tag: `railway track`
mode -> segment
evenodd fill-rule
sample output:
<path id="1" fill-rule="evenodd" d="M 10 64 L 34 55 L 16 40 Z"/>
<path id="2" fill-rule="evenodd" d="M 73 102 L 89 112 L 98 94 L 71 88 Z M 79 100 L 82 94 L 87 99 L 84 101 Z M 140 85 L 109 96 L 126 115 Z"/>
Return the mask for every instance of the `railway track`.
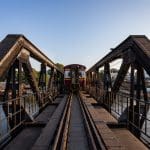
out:
<path id="1" fill-rule="evenodd" d="M 95 150 L 106 149 L 99 135 L 92 119 L 88 111 L 88 110 L 80 97 L 80 94 L 74 95 L 76 94 L 70 94 L 68 97 L 68 99 L 65 107 L 60 121 L 59 126 L 57 129 L 57 134 L 56 132 L 55 137 L 52 144 L 52 149 L 54 150 L 58 150 L 60 149 L 65 150 L 70 149 L 68 150 L 75 149 L 73 150 L 78 149 L 86 150 L 90 149 Z"/>
<path id="2" fill-rule="evenodd" d="M 97 113 L 93 110 L 92 101 L 87 99 L 85 103 L 83 93 L 76 95 L 72 94 L 68 95 L 64 95 L 62 98 L 58 98 L 54 105 L 50 105 L 46 108 L 45 113 L 41 114 L 36 119 L 37 122 L 25 126 L 23 130 L 9 143 L 4 147 L 4 150 L 21 150 L 19 149 L 26 150 L 62 150 L 91 150 L 122 149 L 133 149 L 142 150 L 140 149 L 146 150 L 147 148 L 143 145 L 137 141 L 137 139 L 133 136 L 125 129 L 119 128 L 121 129 L 115 128 L 110 129 L 102 120 L 106 121 L 103 117 L 109 118 L 108 112 L 104 111 L 101 117 L 97 119 Z M 46 124 L 41 126 L 41 123 L 45 120 Z M 53 112 L 51 112 L 52 106 L 56 106 L 53 108 Z M 45 115 L 49 115 L 46 117 L 45 119 Z"/>

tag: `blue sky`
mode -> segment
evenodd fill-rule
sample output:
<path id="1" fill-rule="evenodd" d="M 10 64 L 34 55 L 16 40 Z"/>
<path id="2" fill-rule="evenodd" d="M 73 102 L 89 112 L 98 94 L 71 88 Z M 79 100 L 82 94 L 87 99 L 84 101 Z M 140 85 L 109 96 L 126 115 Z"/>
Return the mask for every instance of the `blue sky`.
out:
<path id="1" fill-rule="evenodd" d="M 150 0 L 0 0 L 0 19 L 1 17 L 0 26 L 0 41 L 8 34 L 23 34 L 30 40 L 39 48 L 51 59 L 55 62 L 63 63 L 65 65 L 72 63 L 78 63 L 86 65 L 88 69 L 89 68 L 106 54 L 111 50 L 109 49 L 115 47 L 123 40 L 131 34 L 144 34 L 150 37 Z"/>

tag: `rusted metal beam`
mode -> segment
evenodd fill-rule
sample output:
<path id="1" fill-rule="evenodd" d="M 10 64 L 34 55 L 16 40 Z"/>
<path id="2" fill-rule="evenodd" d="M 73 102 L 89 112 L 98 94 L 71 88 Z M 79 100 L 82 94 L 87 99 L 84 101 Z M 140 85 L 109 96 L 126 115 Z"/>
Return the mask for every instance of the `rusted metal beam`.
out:
<path id="1" fill-rule="evenodd" d="M 113 86 L 112 89 L 112 90 L 114 93 L 118 92 L 119 89 L 128 71 L 130 64 L 126 63 L 124 59 L 123 62 L 124 63 L 122 63 L 119 71 Z"/>
<path id="2" fill-rule="evenodd" d="M 105 91 L 104 102 L 106 106 L 106 107 L 110 113 L 110 107 L 111 105 L 109 99 L 109 94 L 111 91 L 111 86 L 112 88 L 111 82 L 110 67 L 109 63 L 105 63 L 104 68 L 104 89 Z"/>
<path id="3" fill-rule="evenodd" d="M 147 89 L 145 85 L 145 77 L 143 69 L 142 68 L 141 77 L 142 87 L 145 104 L 144 107 L 144 111 L 142 112 L 142 116 L 140 120 L 140 129 L 141 129 L 144 123 L 146 117 L 149 110 L 149 105 L 145 102 L 148 102 L 148 96 Z"/>
<path id="4" fill-rule="evenodd" d="M 42 90 L 46 90 L 46 78 L 47 74 L 46 69 L 46 64 L 41 63 L 43 64 L 41 64 L 41 69 L 39 79 L 38 86 L 41 87 Z"/>
<path id="5" fill-rule="evenodd" d="M 142 55 L 142 59 L 143 60 L 144 58 L 145 60 L 144 62 L 148 62 L 147 64 L 145 63 L 144 64 L 143 66 L 146 66 L 143 68 L 145 68 L 149 75 L 150 75 L 150 69 L 149 71 L 150 65 L 150 40 L 144 35 L 132 35 L 130 36 L 115 48 L 99 61 L 90 68 L 87 72 L 91 72 L 91 71 L 95 70 L 95 68 L 99 67 L 104 66 L 105 63 L 110 62 L 118 58 L 122 58 L 123 54 L 127 52 L 129 48 L 132 48 L 132 50 L 136 56 L 136 53 L 138 53 L 139 57 L 141 58 Z M 133 48 L 136 47 L 135 51 Z M 139 59 L 140 61 L 141 59 Z"/>
<path id="6" fill-rule="evenodd" d="M 138 47 L 140 46 L 135 44 L 132 46 L 132 49 L 136 58 L 137 62 L 143 67 L 149 76 L 150 76 L 150 47 L 149 45 L 149 49 L 144 50 L 146 49 L 144 48 L 141 50 L 142 47 Z M 150 46 L 150 42 L 149 40 L 149 44 Z"/>
<path id="7" fill-rule="evenodd" d="M 135 89 L 134 82 L 135 78 L 134 73 L 135 73 L 135 69 L 133 64 L 131 64 L 131 68 L 130 83 L 130 99 L 129 114 L 129 130 L 130 128 L 131 132 L 133 127 L 131 123 L 133 122 L 134 118 L 134 101 L 133 103 L 134 95 L 134 87 Z"/>
<path id="8" fill-rule="evenodd" d="M 26 60 L 26 61 L 22 63 L 22 66 L 25 73 L 26 78 L 27 76 L 27 80 L 28 80 L 32 90 L 36 95 L 36 97 L 39 103 L 40 106 L 42 102 L 41 101 L 39 94 L 40 94 L 39 89 L 37 84 L 36 79 L 35 77 L 30 63 L 29 60 Z"/>
<path id="9" fill-rule="evenodd" d="M 32 43 L 26 38 L 22 35 L 8 35 L 0 44 L 0 79 L 5 74 L 8 69 L 17 57 L 21 51 L 21 50 L 25 50 L 24 49 L 30 53 L 30 56 L 43 63 L 45 63 L 48 65 L 46 66 L 52 67 L 59 71 L 59 72 L 63 73 L 60 69 L 56 67 L 55 63 L 53 62 L 43 53 Z"/>
<path id="10" fill-rule="evenodd" d="M 142 68 L 141 67 L 137 62 L 136 66 L 137 72 L 136 76 L 137 74 L 136 81 L 136 100 L 137 98 L 136 105 L 133 107 L 135 107 L 134 110 L 135 110 L 134 112 L 134 116 L 135 120 L 134 118 L 134 123 L 139 129 L 140 127 L 140 116 L 141 118 L 140 114 L 140 110 L 141 106 L 140 102 L 141 96 L 141 80 Z M 135 130 L 135 135 L 138 137 L 140 137 L 140 131 L 136 129 Z"/>

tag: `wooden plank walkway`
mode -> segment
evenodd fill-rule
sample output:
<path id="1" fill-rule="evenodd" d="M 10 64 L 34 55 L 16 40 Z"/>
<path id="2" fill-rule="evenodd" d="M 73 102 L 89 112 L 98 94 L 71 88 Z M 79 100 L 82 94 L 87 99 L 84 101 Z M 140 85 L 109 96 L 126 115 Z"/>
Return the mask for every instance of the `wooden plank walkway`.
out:
<path id="1" fill-rule="evenodd" d="M 24 127 L 22 131 L 9 143 L 8 144 L 4 149 L 5 150 L 27 150 L 31 149 L 43 131 L 44 127 L 44 123 L 46 125 L 50 120 L 50 119 L 52 116 L 57 106 L 58 105 L 48 105 L 43 111 L 42 113 L 38 115 L 35 119 L 35 122 Z M 61 102 L 59 97 L 58 99 L 56 99 L 57 102 Z M 35 123 L 37 124 L 34 124 Z"/>
<path id="2" fill-rule="evenodd" d="M 62 115 L 62 112 L 64 108 L 67 101 L 66 96 L 62 97 L 64 98 L 56 99 L 56 100 L 54 105 L 51 105 L 47 106 L 45 110 L 35 119 L 35 121 L 41 123 L 41 125 L 34 126 L 27 126 L 3 149 L 6 150 L 30 150 L 28 149 L 37 150 L 44 150 L 51 149 L 52 143 L 54 139 L 54 136 L 57 130 L 58 124 L 59 126 L 59 121 Z M 81 94 L 81 95 L 86 106 L 95 124 L 97 130 L 102 140 L 102 141 L 108 150 L 147 150 L 146 146 L 142 143 L 133 135 L 125 128 L 111 128 L 106 124 L 118 124 L 118 121 L 106 110 L 102 107 L 98 105 L 95 99 L 90 97 L 88 94 L 82 93 Z M 72 104 L 71 111 L 71 117 L 69 130 L 68 143 L 68 149 L 70 150 L 85 149 L 89 149 L 88 140 L 87 142 L 86 132 L 84 128 L 84 122 L 82 117 L 83 117 L 80 109 L 79 108 L 78 101 L 75 99 Z M 57 106 L 58 102 L 60 104 Z M 45 123 L 45 127 L 43 126 Z"/>
<path id="3" fill-rule="evenodd" d="M 97 103 L 95 99 L 90 97 L 90 95 L 86 94 L 84 93 L 86 92 L 82 92 L 81 94 L 84 101 L 95 123 L 101 137 L 107 148 L 113 150 L 113 149 L 116 150 L 148 150 L 148 148 L 139 140 L 125 128 L 113 128 L 113 129 L 108 127 L 107 124 L 112 123 L 116 124 L 118 123 L 116 119 L 106 110 L 102 107 L 97 105 Z"/>

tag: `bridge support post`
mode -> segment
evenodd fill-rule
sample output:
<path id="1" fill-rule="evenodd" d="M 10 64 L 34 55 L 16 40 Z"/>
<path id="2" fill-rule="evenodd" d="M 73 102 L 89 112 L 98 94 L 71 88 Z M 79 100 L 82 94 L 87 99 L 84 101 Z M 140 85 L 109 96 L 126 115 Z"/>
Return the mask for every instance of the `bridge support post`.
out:
<path id="1" fill-rule="evenodd" d="M 139 132 L 140 126 L 140 110 L 141 106 L 140 102 L 141 94 L 141 81 L 142 67 L 139 66 L 141 65 L 137 65 L 136 69 L 137 68 L 136 86 L 136 99 L 137 99 L 135 107 L 135 111 L 134 118 L 135 118 L 134 122 L 138 129 L 135 129 L 135 135 L 138 137 L 140 137 L 140 130 Z"/>
<path id="2" fill-rule="evenodd" d="M 19 115 L 18 112 L 16 115 L 15 113 L 20 110 L 21 112 L 20 103 L 20 96 L 22 95 L 21 88 L 21 83 L 22 71 L 22 67 L 21 63 L 19 59 L 16 59 L 14 63 L 10 68 L 7 75 L 6 88 L 5 87 L 4 97 L 3 101 L 9 101 L 9 99 L 14 99 L 11 104 L 8 104 L 8 102 L 5 103 L 3 107 L 6 115 L 8 118 L 11 129 L 12 128 L 18 124 L 18 119 L 17 119 Z M 11 119 L 9 115 L 7 114 L 12 113 L 12 117 Z M 21 118 L 23 119 L 23 115 Z"/>
<path id="3" fill-rule="evenodd" d="M 53 100 L 53 88 L 54 74 L 54 68 L 51 67 L 50 72 L 50 77 L 48 83 L 48 89 L 47 89 L 50 94 L 51 98 L 51 103 Z"/>
<path id="4" fill-rule="evenodd" d="M 140 130 L 136 130 L 135 134 L 136 134 L 137 137 L 140 137 L 141 134 L 140 129 L 141 129 L 143 125 L 145 120 L 146 120 L 146 116 L 148 111 L 147 103 L 146 103 L 148 99 L 147 92 L 147 90 L 145 86 L 145 77 L 143 69 L 140 65 L 141 64 L 136 63 L 137 65 L 137 77 L 136 92 L 136 98 L 137 100 L 135 108 L 135 112 L 136 112 L 135 116 L 136 120 L 135 118 L 135 124 L 138 128 Z M 141 90 L 143 90 L 144 104 L 140 102 L 141 96 Z M 142 115 L 142 116 L 140 115 L 141 113 Z"/>
<path id="5" fill-rule="evenodd" d="M 104 85 L 105 97 L 104 98 L 105 102 L 104 102 L 108 111 L 111 112 L 111 108 L 110 97 L 109 97 L 111 90 L 112 85 L 111 84 L 111 78 L 110 71 L 110 67 L 109 63 L 105 63 L 104 68 Z"/>
<path id="6" fill-rule="evenodd" d="M 134 66 L 135 65 L 131 64 L 131 68 L 130 83 L 130 99 L 129 114 L 129 129 L 132 131 L 133 126 L 132 125 L 134 118 L 134 101 L 133 103 L 134 97 L 134 79 L 135 81 L 134 76 L 135 71 Z"/>
<path id="7" fill-rule="evenodd" d="M 90 89 L 90 82 L 89 73 L 87 73 L 86 76 L 86 90 L 89 91 Z"/>
<path id="8" fill-rule="evenodd" d="M 41 69 L 39 79 L 38 86 L 42 88 L 41 89 L 43 92 L 45 90 L 46 92 L 46 64 L 42 63 L 41 65 Z"/>
<path id="9" fill-rule="evenodd" d="M 96 68 L 95 73 L 95 97 L 98 101 L 98 81 L 99 83 L 98 78 L 98 72 L 99 68 Z"/>
<path id="10" fill-rule="evenodd" d="M 41 91 L 40 90 L 41 94 L 40 92 L 41 98 L 40 96 L 42 104 L 40 105 L 43 105 L 44 104 L 46 100 L 44 99 L 46 90 L 46 78 L 47 74 L 46 69 L 46 64 L 42 63 L 41 65 L 41 69 L 38 83 L 38 86 Z"/>
<path id="11" fill-rule="evenodd" d="M 57 89 L 59 93 L 63 93 L 63 81 L 64 83 L 63 79 L 63 75 L 59 72 L 57 72 Z"/>
<path id="12" fill-rule="evenodd" d="M 64 91 L 64 78 L 63 74 L 59 73 L 59 78 L 60 90 L 59 88 L 61 95 Z"/>
<path id="13" fill-rule="evenodd" d="M 89 77 L 89 88 L 90 86 L 89 91 L 90 95 L 91 94 L 91 90 L 93 85 L 92 81 L 93 83 L 92 78 L 92 72 L 90 72 Z"/>
<path id="14" fill-rule="evenodd" d="M 148 101 L 148 96 L 146 87 L 145 82 L 145 77 L 143 69 L 142 68 L 141 77 L 142 87 L 144 100 L 145 104 L 143 109 L 144 109 L 142 113 L 142 116 L 140 122 L 140 129 L 141 129 L 144 123 L 147 113 L 149 110 L 149 106 L 146 102 Z"/>
<path id="15" fill-rule="evenodd" d="M 59 72 L 55 70 L 54 77 L 53 85 L 54 97 L 56 96 L 59 90 Z"/>
<path id="16" fill-rule="evenodd" d="M 147 91 L 145 86 L 144 73 L 143 68 L 136 62 L 133 64 L 131 64 L 131 78 L 130 83 L 131 81 L 130 90 L 130 100 L 129 115 L 129 129 L 138 137 L 140 137 L 141 133 L 140 130 L 142 127 L 145 120 L 146 116 L 148 110 L 146 102 L 148 100 L 147 95 Z M 143 95 L 145 103 L 144 102 L 142 103 L 140 102 L 141 96 L 141 90 L 143 90 Z M 136 76 L 136 85 L 135 82 L 135 74 Z M 135 69 L 137 70 L 136 75 L 135 73 Z M 136 103 L 134 98 L 134 97 L 136 97 Z M 136 127 L 136 128 L 132 125 L 134 124 Z M 142 117 L 141 115 L 142 113 Z"/>

